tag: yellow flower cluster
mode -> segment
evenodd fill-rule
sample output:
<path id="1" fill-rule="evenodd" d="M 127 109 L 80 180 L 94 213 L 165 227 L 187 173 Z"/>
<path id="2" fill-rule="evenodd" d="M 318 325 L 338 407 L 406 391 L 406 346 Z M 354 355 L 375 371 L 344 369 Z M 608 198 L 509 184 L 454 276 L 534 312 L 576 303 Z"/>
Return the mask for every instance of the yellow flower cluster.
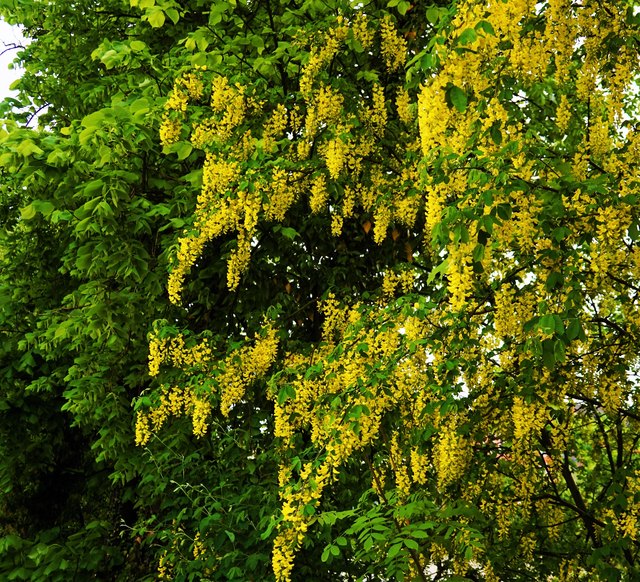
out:
<path id="1" fill-rule="evenodd" d="M 286 107 L 282 104 L 278 104 L 272 113 L 271 116 L 263 128 L 262 141 L 262 146 L 265 151 L 272 152 L 276 150 L 276 139 L 282 137 L 286 129 L 288 121 L 288 115 Z"/>
<path id="2" fill-rule="evenodd" d="M 173 569 L 171 564 L 169 562 L 166 550 L 160 557 L 157 571 L 159 580 L 170 580 L 170 573 Z"/>
<path id="3" fill-rule="evenodd" d="M 211 414 L 211 405 L 208 399 L 199 397 L 194 394 L 192 398 L 191 407 L 190 411 L 193 425 L 193 434 L 197 437 L 201 437 L 206 434 L 208 427 L 207 423 Z"/>
<path id="4" fill-rule="evenodd" d="M 328 198 L 328 194 L 325 176 L 321 174 L 314 178 L 311 188 L 309 202 L 312 213 L 317 214 L 326 209 Z"/>
<path id="5" fill-rule="evenodd" d="M 198 396 L 192 388 L 188 387 L 183 388 L 176 386 L 169 389 L 164 388 L 161 394 L 159 403 L 148 412 L 138 411 L 136 418 L 136 444 L 142 446 L 148 443 L 152 435 L 160 430 L 170 417 L 177 417 L 185 415 L 191 416 L 193 424 L 193 432 L 195 436 L 200 437 L 205 436 L 207 429 L 207 421 L 211 412 L 211 407 L 208 399 Z"/>
<path id="6" fill-rule="evenodd" d="M 150 439 L 152 435 L 148 417 L 144 413 L 138 412 L 136 416 L 135 435 L 135 439 L 136 445 L 143 445 L 147 443 Z"/>
<path id="7" fill-rule="evenodd" d="M 170 338 L 159 339 L 153 334 L 150 340 L 150 366 L 156 373 L 162 363 L 170 360 L 172 365 L 188 373 L 192 367 L 208 364 L 209 372 L 214 366 L 222 369 L 212 382 L 216 386 L 220 399 L 220 411 L 227 417 L 231 408 L 243 398 L 246 388 L 258 379 L 263 378 L 276 357 L 279 343 L 276 330 L 269 324 L 255 338 L 252 345 L 245 345 L 234 352 L 222 362 L 211 363 L 212 352 L 206 340 L 188 349 L 181 335 Z M 147 411 L 138 411 L 136 419 L 136 444 L 145 445 L 150 439 L 153 433 L 158 431 L 170 417 L 190 416 L 193 424 L 193 434 L 199 438 L 206 434 L 211 413 L 210 390 L 208 383 L 207 388 L 202 387 L 197 389 L 192 386 L 163 388 L 159 403 Z"/>
<path id="8" fill-rule="evenodd" d="M 222 374 L 216 378 L 220 393 L 220 410 L 224 416 L 228 416 L 233 406 L 241 401 L 245 393 L 246 388 L 256 380 L 264 376 L 276 358 L 279 341 L 277 335 L 277 330 L 268 325 L 262 333 L 257 335 L 252 346 L 244 346 L 227 358 L 224 365 Z"/>
<path id="9" fill-rule="evenodd" d="M 563 94 L 560 99 L 556 112 L 556 123 L 561 132 L 567 132 L 571 118 L 571 107 L 568 100 L 566 95 Z"/>
<path id="10" fill-rule="evenodd" d="M 331 230 L 335 236 L 342 235 L 344 220 L 356 217 L 360 206 L 373 215 L 375 242 L 382 243 L 394 221 L 410 227 L 417 222 L 423 199 L 415 193 L 418 155 L 412 168 L 406 168 L 398 159 L 391 160 L 393 172 L 388 172 L 389 156 L 380 142 L 395 111 L 408 124 L 412 117 L 408 93 L 399 91 L 396 106 L 385 98 L 386 88 L 377 82 L 372 84 L 369 98 L 358 104 L 345 101 L 344 95 L 323 72 L 350 39 L 358 40 L 365 50 L 371 50 L 377 34 L 365 14 L 359 13 L 351 20 L 338 16 L 335 26 L 324 32 L 310 36 L 311 46 L 308 60 L 303 66 L 300 79 L 300 102 L 288 109 L 283 103 L 274 105 L 270 112 L 243 87 L 222 76 L 213 76 L 209 106 L 211 115 L 194 123 L 190 129 L 191 145 L 206 152 L 201 193 L 198 198 L 193 227 L 180 238 L 168 283 L 169 298 L 176 304 L 180 301 L 186 277 L 209 241 L 227 233 L 236 233 L 236 245 L 230 256 L 227 271 L 227 285 L 232 290 L 236 289 L 249 264 L 255 231 L 245 223 L 263 215 L 267 220 L 282 221 L 301 193 L 309 192 L 311 212 L 318 213 L 326 209 L 331 185 L 326 182 L 350 179 L 357 185 L 349 189 L 335 188 L 342 198 L 331 209 Z M 170 117 L 161 130 L 164 143 L 176 141 L 185 128 L 187 104 L 194 99 L 201 100 L 205 92 L 203 71 L 196 70 L 177 78 L 169 102 Z M 407 59 L 407 46 L 388 17 L 380 26 L 378 38 L 387 66 L 396 71 Z M 245 169 L 253 155 L 275 155 L 280 142 L 285 160 L 268 176 L 262 169 Z M 290 169 L 292 165 L 305 161 L 313 152 L 321 155 L 326 171 L 311 179 Z M 254 122 L 263 130 L 254 136 L 249 128 L 240 132 L 240 124 Z M 282 140 L 288 127 L 291 132 L 292 143 Z M 385 160 L 372 165 L 363 160 Z M 416 140 L 406 148 L 415 148 Z"/>
<path id="11" fill-rule="evenodd" d="M 237 247 L 231 254 L 228 265 L 228 285 L 231 290 L 236 288 L 249 262 L 251 247 L 251 240 L 254 233 L 262 203 L 260 194 L 256 192 L 249 194 L 241 190 L 234 198 L 215 199 L 205 210 L 204 206 L 197 216 L 196 231 L 192 234 L 179 239 L 179 248 L 173 269 L 170 274 L 168 284 L 169 297 L 174 304 L 180 302 L 184 278 L 201 254 L 206 243 L 220 235 L 235 229 L 238 233 Z M 204 182 L 203 187 L 203 197 L 207 197 L 212 186 Z"/>
<path id="12" fill-rule="evenodd" d="M 328 126 L 334 126 L 339 123 L 344 104 L 344 100 L 343 96 L 329 85 L 321 83 L 319 89 L 307 97 L 307 110 L 304 122 L 304 131 L 302 137 L 298 142 L 297 147 L 297 156 L 299 160 L 303 160 L 309 157 L 314 139 L 317 134 L 319 129 Z M 336 129 L 335 132 L 338 136 L 341 132 Z"/>
<path id="13" fill-rule="evenodd" d="M 373 132 L 382 135 L 387 124 L 387 117 L 386 102 L 382 85 L 375 83 L 372 89 L 372 105 L 368 112 L 368 120 Z"/>
<path id="14" fill-rule="evenodd" d="M 345 155 L 347 151 L 346 145 L 340 137 L 329 141 L 324 148 L 324 155 L 326 166 L 330 176 L 334 180 L 338 178 L 345 164 Z"/>
<path id="15" fill-rule="evenodd" d="M 409 293 L 413 289 L 416 279 L 416 275 L 414 271 L 407 269 L 399 272 L 387 271 L 384 273 L 382 285 L 382 296 L 383 300 L 387 300 L 395 296 L 398 289 L 403 294 Z"/>
<path id="16" fill-rule="evenodd" d="M 462 419 L 458 419 L 453 416 L 440 428 L 440 433 L 434 451 L 434 466 L 437 474 L 438 484 L 440 488 L 444 488 L 456 482 L 462 477 L 468 466 L 471 450 L 469 441 L 462 436 L 458 431 L 458 427 L 461 423 Z"/>
<path id="17" fill-rule="evenodd" d="M 412 447 L 410 455 L 410 462 L 413 482 L 417 484 L 422 485 L 427 483 L 427 471 L 431 464 L 427 455 L 419 451 L 418 447 Z"/>
<path id="18" fill-rule="evenodd" d="M 191 140 L 194 146 L 203 149 L 210 144 L 227 142 L 232 136 L 233 132 L 244 120 L 247 108 L 247 101 L 244 95 L 245 91 L 244 87 L 238 84 L 232 86 L 226 77 L 221 76 L 215 78 L 212 83 L 212 89 L 210 103 L 211 110 L 216 115 L 200 123 L 194 125 Z"/>
<path id="19" fill-rule="evenodd" d="M 544 35 L 544 40 L 548 50 L 552 52 L 556 69 L 554 77 L 560 86 L 567 81 L 570 73 L 571 58 L 575 47 L 577 30 L 576 22 L 573 18 L 568 18 L 572 11 L 571 0 L 550 0 L 548 4 L 547 15 L 547 22 Z"/>
<path id="20" fill-rule="evenodd" d="M 389 457 L 393 471 L 397 488 L 401 497 L 406 499 L 409 496 L 411 487 L 411 481 L 403 453 L 398 442 L 399 437 L 397 433 L 394 433 L 391 438 L 389 450 Z"/>
<path id="21" fill-rule="evenodd" d="M 162 145 L 167 146 L 179 141 L 184 118 L 186 113 L 188 104 L 190 100 L 197 100 L 201 98 L 204 90 L 204 86 L 202 80 L 202 74 L 206 69 L 206 67 L 197 67 L 195 71 L 186 73 L 176 79 L 172 90 L 165 104 L 162 122 L 160 128 L 160 140 Z"/>
<path id="22" fill-rule="evenodd" d="M 323 338 L 327 341 L 332 342 L 335 338 L 340 336 L 345 330 L 348 323 L 348 312 L 342 307 L 340 303 L 333 294 L 329 294 L 326 300 L 321 303 L 320 310 L 324 317 L 322 329 L 323 333 Z"/>
<path id="23" fill-rule="evenodd" d="M 202 366 L 208 363 L 213 353 L 205 337 L 200 343 L 187 347 L 183 335 L 179 334 L 172 337 L 160 338 L 155 334 L 151 334 L 149 340 L 149 375 L 153 377 L 159 373 L 160 366 L 165 362 L 170 361 L 174 367 L 181 368 L 189 368 L 197 366 Z"/>
<path id="24" fill-rule="evenodd" d="M 360 12 L 355 17 L 351 26 L 351 30 L 354 38 L 359 41 L 365 51 L 372 46 L 374 39 L 374 31 L 369 26 L 369 20 L 365 13 Z"/>
<path id="25" fill-rule="evenodd" d="M 391 223 L 392 217 L 392 210 L 387 204 L 379 203 L 374 213 L 374 234 L 373 238 L 375 243 L 382 244 L 387 235 L 387 232 Z"/>
<path id="26" fill-rule="evenodd" d="M 448 260 L 448 283 L 447 287 L 450 295 L 450 306 L 452 311 L 456 312 L 462 309 L 467 303 L 472 291 L 474 278 L 473 275 L 473 270 L 470 259 L 472 255 L 473 247 L 473 243 L 461 243 L 449 248 L 450 254 Z"/>
<path id="27" fill-rule="evenodd" d="M 300 473 L 300 482 L 298 487 L 286 487 L 281 494 L 283 501 L 282 511 L 283 520 L 273 545 L 272 565 L 275 577 L 278 582 L 290 582 L 295 552 L 301 545 L 310 522 L 310 518 L 305 513 L 305 506 L 313 506 L 321 497 L 324 489 L 329 483 L 331 479 L 331 467 L 326 462 L 315 468 L 308 462 Z"/>
<path id="28" fill-rule="evenodd" d="M 397 94 L 395 102 L 399 118 L 406 124 L 411 124 L 413 121 L 415 116 L 411 108 L 411 103 L 409 93 L 403 88 L 399 88 Z"/>
<path id="29" fill-rule="evenodd" d="M 205 546 L 201 539 L 200 532 L 196 532 L 193 542 L 193 546 L 192 550 L 193 556 L 196 560 L 205 553 Z"/>
<path id="30" fill-rule="evenodd" d="M 325 37 L 319 47 L 314 48 L 311 53 L 300 78 L 300 92 L 305 99 L 309 100 L 311 97 L 315 80 L 322 68 L 328 64 L 335 55 L 339 49 L 341 44 L 347 37 L 349 29 L 345 24 L 341 23 L 329 32 Z"/>
<path id="31" fill-rule="evenodd" d="M 160 139 L 160 143 L 164 146 L 169 146 L 179 141 L 182 127 L 182 122 L 179 120 L 170 118 L 167 114 L 163 118 L 159 131 Z"/>
<path id="32" fill-rule="evenodd" d="M 517 445 L 524 444 L 531 442 L 537 442 L 546 423 L 546 417 L 544 408 L 539 405 L 528 403 L 521 397 L 515 397 L 512 406 L 512 418 L 514 429 L 514 440 Z"/>
<path id="33" fill-rule="evenodd" d="M 264 209 L 266 216 L 269 220 L 283 221 L 287 212 L 295 202 L 299 194 L 297 185 L 302 183 L 302 175 L 296 171 L 296 173 L 288 172 L 281 168 L 275 168 L 272 173 L 270 184 L 267 191 L 269 198 L 268 202 L 264 204 Z"/>
<path id="34" fill-rule="evenodd" d="M 308 435 L 314 448 L 322 452 L 322 466 L 334 477 L 345 462 L 374 442 L 379 442 L 383 417 L 391 410 L 403 410 L 403 431 L 393 431 L 388 439 L 382 437 L 388 448 L 388 467 L 399 495 L 407 497 L 415 485 L 425 481 L 430 458 L 407 442 L 405 432 L 420 425 L 419 419 L 431 396 L 427 387 L 432 369 L 423 350 L 407 352 L 403 358 L 389 369 L 386 381 L 381 385 L 369 383 L 370 371 L 375 362 L 389 362 L 400 352 L 411 316 L 382 327 L 376 317 L 385 310 L 383 306 L 370 312 L 361 310 L 359 306 L 344 306 L 330 295 L 320 306 L 324 316 L 323 339 L 311 355 L 292 354 L 285 358 L 285 375 L 278 381 L 293 388 L 293 396 L 282 402 L 277 401 L 277 391 L 271 395 L 274 400 L 276 436 L 283 439 L 285 448 L 293 446 L 295 433 Z M 307 464 L 301 473 L 298 485 L 289 486 L 292 472 L 283 468 L 280 479 L 284 519 L 274 552 L 273 565 L 281 580 L 286 580 L 296 552 L 306 531 L 306 520 L 301 513 L 302 504 L 297 496 L 305 494 L 307 479 L 318 481 L 318 470 Z M 374 486 L 379 492 L 385 481 L 385 469 L 381 467 L 373 474 Z M 313 364 L 318 372 L 310 376 L 304 372 Z M 337 340 L 341 340 L 339 356 L 334 351 Z M 366 384 L 366 390 L 359 389 Z"/>
<path id="35" fill-rule="evenodd" d="M 381 45 L 382 54 L 387 68 L 389 72 L 393 72 L 400 68 L 404 65 L 407 53 L 407 45 L 405 39 L 399 35 L 389 15 L 385 15 L 380 25 Z"/>
<path id="36" fill-rule="evenodd" d="M 611 415 L 616 415 L 623 404 L 623 399 L 628 388 L 627 381 L 615 374 L 608 373 L 606 374 L 601 374 L 598 382 L 597 391 L 598 396 L 606 412 Z"/>

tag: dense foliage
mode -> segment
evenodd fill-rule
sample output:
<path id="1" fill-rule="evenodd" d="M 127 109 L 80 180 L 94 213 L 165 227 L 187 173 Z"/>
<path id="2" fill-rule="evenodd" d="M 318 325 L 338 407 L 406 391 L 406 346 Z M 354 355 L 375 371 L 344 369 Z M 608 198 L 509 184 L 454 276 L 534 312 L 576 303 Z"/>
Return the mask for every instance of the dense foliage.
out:
<path id="1" fill-rule="evenodd" d="M 638 378 L 640 247 L 638 97 L 640 19 L 632 1 L 406 2 L 232 0 L 209 3 L 148 0 L 38 3 L 0 0 L 0 16 L 22 25 L 32 42 L 17 55 L 25 70 L 16 100 L 5 100 L 1 136 L 0 347 L 0 574 L 15 580 L 154 579 L 197 580 L 633 580 L 638 578 L 640 496 Z"/>

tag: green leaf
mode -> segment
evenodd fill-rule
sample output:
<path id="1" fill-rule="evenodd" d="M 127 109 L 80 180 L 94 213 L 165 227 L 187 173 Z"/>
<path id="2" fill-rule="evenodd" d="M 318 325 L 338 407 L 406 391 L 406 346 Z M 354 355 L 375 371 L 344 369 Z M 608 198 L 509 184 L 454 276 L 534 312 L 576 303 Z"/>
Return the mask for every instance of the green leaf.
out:
<path id="1" fill-rule="evenodd" d="M 253 47 L 256 48 L 256 52 L 261 55 L 264 51 L 265 47 L 264 39 L 259 35 L 253 35 L 250 40 Z"/>
<path id="2" fill-rule="evenodd" d="M 294 229 L 290 227 L 282 227 L 280 230 L 281 234 L 287 238 L 291 240 L 292 240 L 299 236 L 299 233 Z"/>
<path id="3" fill-rule="evenodd" d="M 581 323 L 579 319 L 571 319 L 567 327 L 566 332 L 567 337 L 569 340 L 573 340 L 579 337 L 581 333 L 582 329 Z"/>
<path id="4" fill-rule="evenodd" d="M 129 47 L 130 45 L 131 51 L 132 50 L 136 52 L 140 52 L 144 50 L 147 46 L 143 41 L 137 40 L 132 40 L 134 41 L 131 41 Z"/>
<path id="5" fill-rule="evenodd" d="M 449 262 L 447 258 L 438 265 L 432 269 L 428 276 L 427 281 L 428 284 L 432 283 L 436 277 L 436 276 L 445 274 L 448 270 L 449 266 Z"/>
<path id="6" fill-rule="evenodd" d="M 555 343 L 551 340 L 547 339 L 542 342 L 542 347 L 543 351 L 542 356 L 544 366 L 549 370 L 553 370 L 555 366 L 556 361 L 555 354 Z"/>
<path id="7" fill-rule="evenodd" d="M 449 93 L 449 97 L 452 104 L 458 111 L 462 113 L 466 110 L 467 106 L 467 96 L 465 92 L 460 88 L 454 85 L 450 88 Z"/>
<path id="8" fill-rule="evenodd" d="M 101 127 L 104 122 L 107 118 L 109 110 L 105 109 L 100 109 L 82 118 L 81 125 L 87 128 L 96 128 Z"/>
<path id="9" fill-rule="evenodd" d="M 513 210 L 511 204 L 507 203 L 502 203 L 497 205 L 496 209 L 496 213 L 498 217 L 502 220 L 508 220 L 511 218 Z"/>
<path id="10" fill-rule="evenodd" d="M 433 25 L 437 24 L 440 18 L 440 10 L 435 6 L 431 5 L 426 11 L 426 16 L 429 23 Z"/>
<path id="11" fill-rule="evenodd" d="M 555 318 L 552 314 L 548 314 L 541 317 L 539 321 L 538 326 L 541 331 L 546 334 L 553 334 L 555 331 Z"/>
<path id="12" fill-rule="evenodd" d="M 475 30 L 471 28 L 467 28 L 462 32 L 458 38 L 458 43 L 463 45 L 467 44 L 471 44 L 477 40 L 477 35 Z"/>
<path id="13" fill-rule="evenodd" d="M 165 16 L 164 12 L 159 8 L 155 7 L 148 12 L 147 19 L 151 26 L 155 28 L 159 28 L 163 26 L 165 22 Z"/>
<path id="14" fill-rule="evenodd" d="M 553 271 L 548 275 L 545 286 L 548 291 L 551 291 L 557 287 L 562 287 L 563 277 L 561 273 Z"/>
<path id="15" fill-rule="evenodd" d="M 278 395 L 278 402 L 280 405 L 284 404 L 287 400 L 291 399 L 295 399 L 296 395 L 296 391 L 294 386 L 290 384 L 286 384 L 279 390 Z"/>
<path id="16" fill-rule="evenodd" d="M 166 14 L 174 24 L 177 24 L 180 18 L 179 11 L 174 8 L 169 8 L 165 10 Z"/>
<path id="17" fill-rule="evenodd" d="M 27 157 L 34 155 L 34 154 L 39 155 L 45 152 L 30 139 L 27 139 L 22 141 L 16 149 L 17 153 L 21 154 L 22 156 Z"/>
<path id="18" fill-rule="evenodd" d="M 498 146 L 502 144 L 502 138 L 503 140 L 502 133 L 500 127 L 500 122 L 495 122 L 490 126 L 489 132 L 493 142 Z"/>
<path id="19" fill-rule="evenodd" d="M 25 220 L 29 220 L 33 219 L 36 215 L 37 212 L 33 204 L 33 203 L 21 209 L 21 218 Z"/>
<path id="20" fill-rule="evenodd" d="M 47 217 L 52 213 L 55 207 L 50 201 L 46 201 L 36 200 L 32 204 L 35 209 L 40 213 Z"/>
<path id="21" fill-rule="evenodd" d="M 480 30 L 491 36 L 495 36 L 495 31 L 492 25 L 489 21 L 483 20 L 481 21 L 480 21 L 476 24 L 475 28 L 478 32 Z"/>
<path id="22" fill-rule="evenodd" d="M 484 258 L 485 254 L 485 246 L 481 244 L 477 244 L 473 252 L 473 261 L 477 263 L 481 263 Z"/>
<path id="23" fill-rule="evenodd" d="M 407 538 L 403 540 L 404 545 L 408 548 L 415 551 L 419 550 L 419 545 L 416 541 L 412 539 Z"/>
<path id="24" fill-rule="evenodd" d="M 397 9 L 400 14 L 404 16 L 410 10 L 412 6 L 411 2 L 410 2 L 406 0 L 401 0 L 397 5 Z"/>
<path id="25" fill-rule="evenodd" d="M 390 547 L 389 552 L 388 550 L 387 556 L 389 559 L 393 559 L 402 550 L 403 544 L 402 542 L 398 542 Z"/>
<path id="26" fill-rule="evenodd" d="M 175 151 L 177 154 L 178 160 L 181 161 L 185 159 L 190 155 L 193 150 L 193 147 L 191 143 L 187 141 L 180 141 L 175 144 Z"/>

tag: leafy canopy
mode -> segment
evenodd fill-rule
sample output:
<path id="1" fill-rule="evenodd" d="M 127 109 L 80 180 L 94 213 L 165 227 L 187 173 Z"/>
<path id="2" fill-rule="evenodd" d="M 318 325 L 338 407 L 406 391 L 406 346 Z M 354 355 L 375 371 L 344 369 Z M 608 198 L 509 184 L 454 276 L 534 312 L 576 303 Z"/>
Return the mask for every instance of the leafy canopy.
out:
<path id="1" fill-rule="evenodd" d="M 35 234 L 48 241 L 63 265 L 75 265 L 63 287 L 36 254 L 50 304 L 38 355 L 55 364 L 57 372 L 39 369 L 51 391 L 86 429 L 109 426 L 93 403 L 97 389 L 135 397 L 135 441 L 145 448 L 126 450 L 135 501 L 134 542 L 155 561 L 160 579 L 267 580 L 430 580 L 634 580 L 638 575 L 638 441 L 639 250 L 637 96 L 639 20 L 632 2 L 482 2 L 386 3 L 233 1 L 203 7 L 142 0 L 104 13 L 126 11 L 126 22 L 92 50 L 92 65 L 76 79 L 95 80 L 97 63 L 116 79 L 77 103 L 61 90 L 60 76 L 45 79 L 60 108 L 50 108 L 43 133 L 14 128 L 4 136 L 6 168 L 21 168 L 4 203 L 14 225 L 10 239 L 26 258 Z M 100 333 L 81 335 L 88 316 L 107 327 L 119 316 L 119 337 L 137 338 L 131 360 L 115 365 Z M 77 144 L 87 164 L 57 164 L 61 143 Z M 93 358 L 101 365 L 95 385 L 70 393 L 64 382 L 85 380 Z M 19 317 L 33 328 L 41 316 L 27 300 Z M 73 306 L 75 320 L 57 316 L 59 304 Z M 106 173 L 98 186 L 78 170 Z M 134 442 L 131 430 L 120 429 L 117 442 Z M 115 189 L 126 203 L 107 202 Z M 35 180 L 43 195 L 23 188 Z M 45 184 L 60 184 L 52 200 Z M 115 371 L 124 382 L 103 383 Z M 31 345 L 15 343 L 8 356 Z M 143 250 L 132 256 L 123 241 Z"/>

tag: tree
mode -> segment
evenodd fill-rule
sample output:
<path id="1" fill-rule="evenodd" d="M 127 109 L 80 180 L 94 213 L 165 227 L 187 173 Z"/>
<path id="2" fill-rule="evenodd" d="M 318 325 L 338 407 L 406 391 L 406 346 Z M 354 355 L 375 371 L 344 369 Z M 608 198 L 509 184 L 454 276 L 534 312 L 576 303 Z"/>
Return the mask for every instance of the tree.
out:
<path id="1" fill-rule="evenodd" d="M 141 20 L 141 12 L 120 3 L 2 3 L 1 15 L 23 25 L 31 43 L 17 55 L 26 70 L 18 84 L 19 98 L 7 100 L 2 114 L 8 116 L 0 131 L 0 157 L 2 225 L 0 244 L 0 332 L 1 336 L 0 441 L 0 579 L 22 580 L 140 579 L 158 568 L 147 547 L 155 542 L 152 535 L 139 536 L 163 493 L 147 481 L 153 472 L 134 445 L 131 402 L 149 383 L 146 371 L 148 322 L 172 314 L 163 289 L 167 251 L 182 213 L 188 212 L 189 164 L 163 157 L 157 144 L 160 104 L 177 71 L 172 69 L 174 38 L 193 25 L 177 26 L 162 32 Z"/>
<path id="2" fill-rule="evenodd" d="M 190 145 L 205 152 L 202 189 L 190 228 L 183 237 L 169 279 L 169 296 L 195 314 L 199 308 L 195 284 L 225 259 L 227 285 L 237 305 L 204 317 L 213 334 L 185 351 L 179 331 L 160 328 L 150 342 L 152 373 L 164 365 L 184 373 L 181 381 L 156 395 L 155 406 L 138 414 L 138 440 L 144 443 L 163 426 L 172 407 L 193 417 L 194 434 L 201 435 L 209 422 L 233 425 L 251 410 L 263 411 L 271 400 L 274 416 L 264 427 L 280 464 L 281 511 L 275 527 L 273 566 L 277 579 L 290 579 L 295 555 L 328 538 L 322 561 L 344 557 L 334 570 L 386 577 L 423 577 L 429 565 L 450 576 L 519 579 L 586 575 L 606 579 L 634 576 L 637 547 L 636 433 L 637 257 L 636 138 L 631 111 L 637 100 L 632 81 L 637 69 L 637 22 L 632 6 L 622 1 L 595 5 L 463 2 L 422 11 L 400 2 L 392 13 L 374 5 L 317 7 L 313 25 L 286 27 L 300 13 L 273 7 L 225 7 L 219 22 L 254 21 L 261 38 L 228 34 L 245 47 L 242 57 L 217 67 L 216 49 L 177 79 L 167 104 L 161 135 L 166 147 L 178 151 Z"/>
<path id="3" fill-rule="evenodd" d="M 114 312 L 95 314 L 102 327 L 129 305 L 140 315 L 123 318 L 123 329 L 139 343 L 130 360 L 114 368 L 97 336 L 77 341 L 87 359 L 73 363 L 82 377 L 95 357 L 104 362 L 101 379 L 118 373 L 136 387 L 136 442 L 146 448 L 122 453 L 139 482 L 129 484 L 129 495 L 137 495 L 133 545 L 158 560 L 160 578 L 265 579 L 633 580 L 638 574 L 637 378 L 638 300 L 637 100 L 638 18 L 632 2 L 435 2 L 431 4 L 261 1 L 216 3 L 205 16 L 204 7 L 140 2 L 142 22 L 124 8 L 105 7 L 107 14 L 127 11 L 126 20 L 94 54 L 118 79 L 103 97 L 63 121 L 49 108 L 48 129 L 36 137 L 15 128 L 5 138 L 14 159 L 27 159 L 6 195 L 5 211 L 15 221 L 2 249 L 20 249 L 25 259 L 40 256 L 29 245 L 37 234 L 65 260 L 79 228 L 56 230 L 53 212 L 76 207 L 72 197 L 48 206 L 23 186 L 53 179 L 35 164 L 69 127 L 89 157 L 106 141 L 153 160 L 153 170 L 133 161 L 131 185 L 144 175 L 162 178 L 156 188 L 173 202 L 147 209 L 156 218 L 135 240 L 160 242 L 172 308 L 162 298 L 157 284 L 143 283 L 139 302 L 123 293 L 128 287 L 116 277 Z M 25 299 L 19 318 L 33 328 L 72 295 L 73 283 L 56 284 L 57 269 L 41 257 L 46 309 Z M 92 428 L 106 426 L 90 389 L 71 398 L 60 376 L 40 365 L 38 374 L 59 380 L 47 394 Z M 69 350 L 46 349 L 57 370 L 68 368 Z M 144 329 L 149 329 L 149 379 L 141 370 Z M 136 68 L 137 34 L 149 49 L 148 62 Z M 130 201 L 115 224 L 141 221 Z M 137 232 L 126 226 L 113 233 L 114 249 Z M 164 90 L 160 63 L 167 62 L 174 88 Z M 98 212 L 85 225 L 104 238 Z M 54 179 L 88 185 L 75 171 Z M 25 273 L 5 279 L 4 290 L 26 279 Z M 125 260 L 109 250 L 113 273 Z M 6 351 L 15 363 L 20 339 Z M 61 323 L 40 325 L 54 336 Z M 87 174 L 101 168 L 97 155 Z M 65 418 L 53 418 L 64 435 Z M 17 382 L 16 395 L 30 394 Z"/>

